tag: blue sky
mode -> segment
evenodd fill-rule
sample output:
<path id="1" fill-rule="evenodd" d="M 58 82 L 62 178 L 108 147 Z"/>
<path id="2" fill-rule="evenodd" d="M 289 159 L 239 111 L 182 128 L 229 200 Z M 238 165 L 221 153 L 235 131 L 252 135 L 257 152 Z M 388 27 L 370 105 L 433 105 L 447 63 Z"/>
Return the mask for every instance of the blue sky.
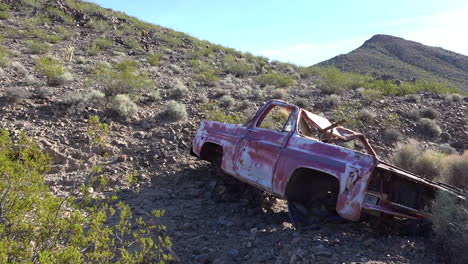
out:
<path id="1" fill-rule="evenodd" d="M 347 53 L 360 46 L 366 40 L 376 34 L 387 34 L 401 37 L 428 45 L 442 47 L 468 56 L 468 0 L 456 0 L 437 1 L 429 0 L 396 0 L 388 1 L 371 0 L 337 1 L 291 0 L 287 1 L 271 0 L 239 0 L 235 1 L 195 0 L 133 0 L 91 0 L 101 6 L 121 11 L 146 21 L 187 33 L 195 37 L 243 51 L 249 51 L 257 55 L 263 55 L 273 59 L 305 66 L 309 66 L 340 54 Z"/>

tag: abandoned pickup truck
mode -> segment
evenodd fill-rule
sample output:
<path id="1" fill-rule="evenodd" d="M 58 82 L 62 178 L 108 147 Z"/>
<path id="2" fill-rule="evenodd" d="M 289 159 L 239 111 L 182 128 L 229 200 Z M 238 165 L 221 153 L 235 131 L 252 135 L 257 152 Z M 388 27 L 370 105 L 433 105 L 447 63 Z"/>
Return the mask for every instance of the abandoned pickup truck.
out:
<path id="1" fill-rule="evenodd" d="M 333 124 L 325 118 L 283 101 L 271 100 L 262 106 L 251 120 L 243 125 L 226 124 L 213 121 L 203 121 L 193 141 L 191 154 L 216 164 L 227 174 L 288 201 L 288 205 L 291 212 L 291 204 L 297 203 L 308 209 L 315 204 L 330 205 L 342 218 L 353 221 L 358 221 L 363 213 L 391 215 L 402 218 L 421 220 L 427 219 L 429 215 L 429 204 L 437 191 L 445 191 L 462 198 L 460 191 L 451 186 L 431 181 L 389 164 L 379 159 L 364 135 L 343 127 L 344 120 Z"/>

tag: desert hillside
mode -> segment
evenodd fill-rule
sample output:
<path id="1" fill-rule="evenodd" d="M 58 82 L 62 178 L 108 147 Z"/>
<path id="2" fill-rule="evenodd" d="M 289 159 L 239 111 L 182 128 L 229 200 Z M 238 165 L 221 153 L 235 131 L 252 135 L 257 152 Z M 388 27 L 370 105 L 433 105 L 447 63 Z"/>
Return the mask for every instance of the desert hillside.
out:
<path id="1" fill-rule="evenodd" d="M 416 79 L 433 79 L 450 82 L 464 91 L 468 91 L 468 56 L 467 56 L 437 47 L 431 47 L 413 41 L 409 41 L 402 38 L 386 35 L 375 35 L 367 41 L 360 47 L 347 54 L 339 55 L 331 59 L 317 64 L 323 66 L 334 66 L 344 71 L 357 72 L 363 74 L 368 74 L 380 77 L 406 81 Z"/>
<path id="2" fill-rule="evenodd" d="M 238 51 L 205 41 L 86 2 L 73 0 L 3 0 L 0 4 L 0 129 L 15 141 L 23 134 L 35 140 L 40 150 L 49 155 L 51 166 L 45 177 L 47 187 L 57 198 L 80 192 L 79 186 L 88 186 L 74 201 L 80 204 L 90 198 L 93 205 L 106 201 L 121 208 L 119 201 L 128 204 L 135 216 L 127 229 L 135 229 L 138 216 L 148 222 L 153 210 L 163 210 L 154 221 L 160 228 L 149 235 L 164 245 L 168 258 L 141 259 L 141 263 L 162 260 L 172 263 L 419 263 L 444 263 L 445 259 L 432 242 L 431 236 L 409 235 L 396 225 L 379 228 L 372 219 L 357 223 L 347 222 L 324 222 L 302 233 L 294 229 L 288 219 L 286 203 L 228 177 L 217 174 L 207 162 L 197 160 L 189 154 L 192 139 L 200 123 L 206 119 L 235 123 L 245 122 L 268 99 L 282 99 L 334 120 L 347 119 L 347 126 L 366 135 L 382 159 L 391 161 L 399 143 L 415 142 L 421 152 L 429 150 L 444 158 L 448 157 L 460 159 L 468 145 L 467 118 L 467 99 L 455 88 L 438 83 L 432 84 L 411 83 L 391 84 L 366 76 L 341 72 L 335 68 L 301 67 Z M 466 58 L 444 51 L 454 57 L 437 59 L 452 67 L 446 78 L 466 85 Z M 382 50 L 386 45 L 376 39 L 365 43 L 366 49 Z M 439 181 L 452 182 L 439 173 L 427 175 Z M 83 247 L 81 253 L 95 250 L 99 243 L 98 238 L 91 247 Z M 15 159 L 21 167 L 33 155 Z M 120 221 L 110 216 L 95 232 L 107 224 Z M 67 207 L 67 213 L 57 215 L 55 219 L 69 216 L 73 210 Z M 9 180 L 2 178 L 0 187 L 7 190 Z M 87 255 L 91 259 L 99 260 L 103 256 Z M 435 48 L 434 58 L 443 53 Z M 14 158 L 0 155 L 0 161 Z M 28 248 L 39 241 L 24 243 Z M 33 252 L 33 260 L 39 259 L 38 252 Z M 126 244 L 119 237 L 116 243 Z M 409 68 L 418 66 L 413 62 Z"/>

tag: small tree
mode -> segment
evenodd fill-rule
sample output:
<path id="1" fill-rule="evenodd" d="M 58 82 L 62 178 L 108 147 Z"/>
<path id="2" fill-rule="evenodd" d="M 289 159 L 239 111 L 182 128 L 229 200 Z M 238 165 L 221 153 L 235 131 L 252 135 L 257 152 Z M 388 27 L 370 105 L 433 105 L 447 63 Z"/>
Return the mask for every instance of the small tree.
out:
<path id="1" fill-rule="evenodd" d="M 172 258 L 166 253 L 171 244 L 169 238 L 160 233 L 155 241 L 151 234 L 157 233 L 164 226 L 150 225 L 142 218 L 134 219 L 130 207 L 122 202 L 116 204 L 112 202 L 116 197 L 105 200 L 93 200 L 88 192 L 89 188 L 85 185 L 79 188 L 72 190 L 66 198 L 55 197 L 44 182 L 44 177 L 50 166 L 50 160 L 48 156 L 42 153 L 34 141 L 23 135 L 16 141 L 11 138 L 7 130 L 0 130 L 0 263 L 162 263 Z M 159 217 L 165 213 L 155 209 L 148 217 Z M 100 136 L 92 136 L 96 141 Z M 109 221 L 113 218 L 118 221 Z M 132 222 L 136 224 L 134 229 Z"/>

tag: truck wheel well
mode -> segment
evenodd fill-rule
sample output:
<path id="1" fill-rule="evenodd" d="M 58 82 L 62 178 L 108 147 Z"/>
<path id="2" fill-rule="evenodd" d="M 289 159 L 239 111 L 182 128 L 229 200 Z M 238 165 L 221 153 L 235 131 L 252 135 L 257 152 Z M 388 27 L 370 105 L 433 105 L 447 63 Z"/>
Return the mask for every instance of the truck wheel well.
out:
<path id="1" fill-rule="evenodd" d="M 222 146 L 219 145 L 214 143 L 208 142 L 206 142 L 202 147 L 200 154 L 200 159 L 212 162 L 218 159 L 222 158 L 223 154 L 223 150 Z"/>
<path id="2" fill-rule="evenodd" d="M 335 209 L 339 192 L 339 180 L 333 176 L 317 170 L 302 168 L 296 170 L 290 178 L 286 190 L 286 196 L 289 202 L 290 201 L 300 202 L 307 207 L 314 207 L 323 205 L 331 209 Z"/>

